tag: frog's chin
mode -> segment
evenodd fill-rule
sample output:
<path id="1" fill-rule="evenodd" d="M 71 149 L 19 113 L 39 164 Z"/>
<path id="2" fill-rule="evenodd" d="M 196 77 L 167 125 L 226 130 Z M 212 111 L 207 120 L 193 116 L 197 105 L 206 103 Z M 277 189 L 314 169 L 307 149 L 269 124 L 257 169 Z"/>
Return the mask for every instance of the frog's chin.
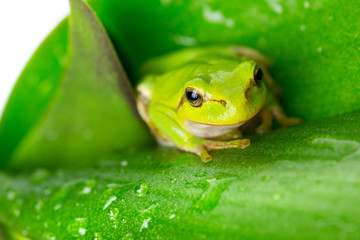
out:
<path id="1" fill-rule="evenodd" d="M 225 124 L 227 125 L 221 124 L 212 124 L 196 122 L 189 120 L 185 119 L 185 124 L 188 129 L 193 135 L 204 138 L 213 138 L 221 136 L 230 132 L 234 130 L 244 124 L 246 121 L 235 124 Z"/>

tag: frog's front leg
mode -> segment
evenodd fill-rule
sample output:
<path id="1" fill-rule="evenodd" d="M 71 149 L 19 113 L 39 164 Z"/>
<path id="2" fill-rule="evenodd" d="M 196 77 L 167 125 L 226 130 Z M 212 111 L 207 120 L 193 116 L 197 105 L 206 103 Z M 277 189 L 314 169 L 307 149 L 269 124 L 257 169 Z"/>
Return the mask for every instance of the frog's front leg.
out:
<path id="1" fill-rule="evenodd" d="M 238 140 L 226 141 L 208 140 L 206 140 L 205 144 L 204 144 L 208 150 L 217 150 L 231 148 L 239 148 L 243 149 L 249 146 L 250 144 L 250 140 L 248 139 L 236 139 Z"/>
<path id="2" fill-rule="evenodd" d="M 174 110 L 163 105 L 156 104 L 149 107 L 148 111 L 149 117 L 152 123 L 156 128 L 157 131 L 154 132 L 157 138 L 162 140 L 165 139 L 169 140 L 180 149 L 190 152 L 192 152 L 200 156 L 203 162 L 207 162 L 212 160 L 211 156 L 208 152 L 208 150 L 218 149 L 233 148 L 243 148 L 247 147 L 251 142 L 247 139 L 228 141 L 222 141 L 208 140 L 198 137 L 187 131 L 183 127 L 179 118 Z"/>
<path id="3" fill-rule="evenodd" d="M 220 136 L 213 138 L 211 138 L 211 140 L 222 141 L 226 141 L 238 139 L 242 137 L 243 135 L 242 131 L 238 128 L 230 132 Z"/>

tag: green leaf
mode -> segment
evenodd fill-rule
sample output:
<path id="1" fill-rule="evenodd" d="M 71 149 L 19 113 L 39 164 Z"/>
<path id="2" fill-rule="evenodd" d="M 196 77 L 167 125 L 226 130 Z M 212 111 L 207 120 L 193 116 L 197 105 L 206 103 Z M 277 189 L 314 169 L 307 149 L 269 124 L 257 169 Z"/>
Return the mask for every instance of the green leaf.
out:
<path id="1" fill-rule="evenodd" d="M 58 85 L 51 85 L 53 91 L 46 96 L 48 103 L 33 122 L 31 127 L 26 133 L 11 157 L 11 167 L 22 167 L 39 165 L 53 167 L 58 165 L 67 166 L 72 166 L 86 163 L 102 155 L 113 151 L 151 142 L 149 134 L 146 128 L 137 117 L 134 95 L 110 41 L 105 31 L 95 15 L 85 3 L 79 0 L 72 0 L 71 5 L 71 13 L 69 19 L 70 30 L 69 63 L 62 80 L 58 83 L 56 77 L 48 79 L 49 83 Z M 19 90 L 15 96 L 19 96 L 25 86 L 19 81 Z M 36 88 L 41 88 L 46 80 L 38 82 Z M 6 142 L 6 136 L 0 135 L 1 140 Z M 30 102 L 30 94 L 24 94 Z M 5 130 L 10 131 L 11 127 L 4 126 Z M 35 91 L 34 97 L 38 97 Z M 12 111 L 14 106 L 10 106 Z M 8 121 L 12 121 L 11 117 Z"/>
<path id="2" fill-rule="evenodd" d="M 16 84 L 12 94 L 8 102 L 0 123 L 0 168 L 6 164 L 16 148 L 24 137 L 39 120 L 49 106 L 51 100 L 57 89 L 64 71 L 64 69 L 68 62 L 67 55 L 67 19 L 65 19 L 46 39 L 32 57 L 30 61 L 26 66 Z"/>
<path id="3" fill-rule="evenodd" d="M 123 239 L 234 239 L 349 239 L 356 239 L 360 233 L 360 209 L 356 206 L 360 199 L 359 191 L 360 151 L 360 111 L 347 115 L 301 125 L 273 132 L 263 136 L 252 136 L 252 146 L 243 150 L 237 149 L 214 152 L 214 161 L 208 164 L 202 163 L 197 156 L 170 148 L 146 149 L 142 148 L 107 157 L 99 162 L 98 167 L 73 170 L 59 170 L 51 172 L 39 168 L 31 173 L 8 174 L 4 173 L 0 174 L 1 185 L 0 190 L 0 219 L 11 229 L 25 234 L 32 239 L 49 239 L 54 236 L 58 239 Z"/>

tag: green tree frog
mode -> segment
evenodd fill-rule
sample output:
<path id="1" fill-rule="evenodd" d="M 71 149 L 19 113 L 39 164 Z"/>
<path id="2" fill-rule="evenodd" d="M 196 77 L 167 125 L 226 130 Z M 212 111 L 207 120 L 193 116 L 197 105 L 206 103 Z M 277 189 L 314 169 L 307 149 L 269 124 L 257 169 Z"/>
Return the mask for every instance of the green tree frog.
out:
<path id="1" fill-rule="evenodd" d="M 254 49 L 238 46 L 207 46 L 209 47 L 189 48 L 172 53 L 151 60 L 145 63 L 142 69 L 144 76 L 137 87 L 137 107 L 142 118 L 149 127 L 161 145 L 174 146 L 186 151 L 195 153 L 201 157 L 202 161 L 207 162 L 212 160 L 209 150 L 232 148 L 247 148 L 250 144 L 250 139 L 239 139 L 245 130 L 254 129 L 256 133 L 264 133 L 271 129 L 273 119 L 284 126 L 300 123 L 300 119 L 287 117 L 278 102 L 276 97 L 279 92 L 279 88 L 266 69 L 271 63 L 267 58 Z M 259 122 L 258 126 L 252 127 Z"/>

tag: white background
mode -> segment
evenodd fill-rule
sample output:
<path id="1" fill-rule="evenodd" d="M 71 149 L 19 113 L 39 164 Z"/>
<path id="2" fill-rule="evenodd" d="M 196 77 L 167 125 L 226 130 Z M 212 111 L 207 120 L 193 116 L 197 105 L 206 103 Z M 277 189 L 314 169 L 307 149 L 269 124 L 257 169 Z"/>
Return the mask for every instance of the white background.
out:
<path id="1" fill-rule="evenodd" d="M 20 74 L 23 68 L 35 50 L 43 40 L 52 30 L 69 12 L 69 4 L 67 0 L 1 0 L 0 3 L 0 118 L 4 108 L 8 97 L 17 78 Z"/>

